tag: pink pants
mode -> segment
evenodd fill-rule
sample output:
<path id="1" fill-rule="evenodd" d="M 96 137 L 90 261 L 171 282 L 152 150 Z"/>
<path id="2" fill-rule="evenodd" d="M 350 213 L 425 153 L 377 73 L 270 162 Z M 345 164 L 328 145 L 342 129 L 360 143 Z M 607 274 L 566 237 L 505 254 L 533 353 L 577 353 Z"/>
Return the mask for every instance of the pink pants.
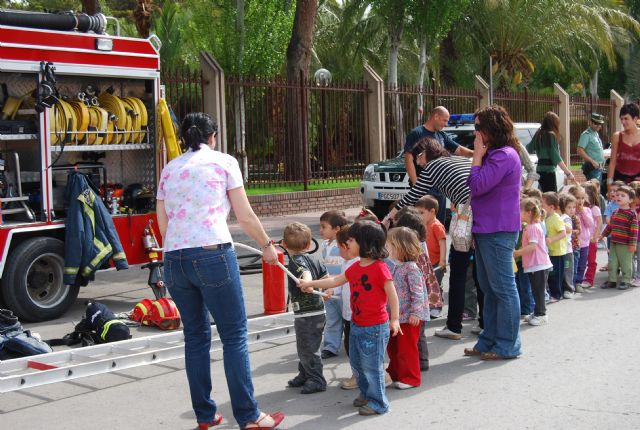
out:
<path id="1" fill-rule="evenodd" d="M 588 258 L 587 263 L 587 267 L 584 278 L 585 282 L 587 282 L 592 285 L 594 285 L 594 281 L 595 275 L 597 268 L 596 255 L 597 257 L 597 243 L 590 242 L 589 247 Z"/>

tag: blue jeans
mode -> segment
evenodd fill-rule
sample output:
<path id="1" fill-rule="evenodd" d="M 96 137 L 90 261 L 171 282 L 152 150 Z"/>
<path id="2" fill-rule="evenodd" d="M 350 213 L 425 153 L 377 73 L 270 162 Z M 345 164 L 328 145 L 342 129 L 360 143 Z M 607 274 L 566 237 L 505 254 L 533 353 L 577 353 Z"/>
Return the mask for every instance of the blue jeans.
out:
<path id="1" fill-rule="evenodd" d="M 230 245 L 223 245 L 220 249 L 190 248 L 167 252 L 164 257 L 165 271 L 165 281 L 172 297 L 180 312 L 184 328 L 185 344 L 185 363 L 192 404 L 198 422 L 212 422 L 217 409 L 216 404 L 211 398 L 212 385 L 210 367 L 211 328 L 209 313 L 213 316 L 223 347 L 223 361 L 234 417 L 241 428 L 258 419 L 260 412 L 253 394 L 254 390 L 252 383 L 247 342 L 247 321 L 239 272 L 235 250 Z"/>
<path id="2" fill-rule="evenodd" d="M 574 265 L 576 272 L 574 279 L 574 285 L 583 282 L 588 260 L 588 256 L 589 246 L 580 248 L 578 258 L 576 262 L 575 255 L 574 253 Z"/>
<path id="3" fill-rule="evenodd" d="M 342 298 L 339 296 L 334 296 L 325 302 L 326 324 L 324 330 L 324 340 L 322 349 L 337 354 L 340 350 L 342 338 L 342 328 L 343 324 L 342 313 Z"/>
<path id="4" fill-rule="evenodd" d="M 529 315 L 534 312 L 534 308 L 535 304 L 531 286 L 529 274 L 524 272 L 521 260 L 517 264 L 518 271 L 516 274 L 516 282 L 520 303 L 520 315 Z"/>
<path id="5" fill-rule="evenodd" d="M 499 232 L 486 234 L 474 234 L 476 250 L 475 254 L 477 267 L 477 274 L 480 287 L 484 293 L 483 329 L 475 346 L 478 351 L 485 352 L 491 351 L 503 357 L 515 357 L 521 355 L 520 320 L 520 305 L 513 267 L 513 253 L 517 240 L 518 232 Z"/>
<path id="6" fill-rule="evenodd" d="M 350 363 L 356 377 L 362 398 L 368 400 L 368 406 L 380 414 L 388 412 L 389 403 L 385 393 L 384 372 L 383 366 L 385 354 L 390 335 L 389 322 L 377 325 L 362 327 L 351 321 L 349 355 Z"/>

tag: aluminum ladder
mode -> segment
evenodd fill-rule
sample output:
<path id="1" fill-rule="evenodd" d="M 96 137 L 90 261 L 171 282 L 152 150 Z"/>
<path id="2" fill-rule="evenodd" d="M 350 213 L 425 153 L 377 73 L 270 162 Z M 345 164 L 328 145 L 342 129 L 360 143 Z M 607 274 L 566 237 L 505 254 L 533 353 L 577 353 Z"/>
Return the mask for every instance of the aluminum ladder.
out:
<path id="1" fill-rule="evenodd" d="M 50 353 L 15 359 L 0 361 L 0 393 L 3 393 L 90 376 L 122 370 L 135 367 L 159 363 L 184 357 L 184 336 L 182 330 L 145 337 Z M 248 319 L 248 343 L 252 344 L 279 339 L 294 335 L 294 323 L 293 312 Z M 210 351 L 218 351 L 223 348 L 215 325 L 212 325 L 212 343 Z"/>

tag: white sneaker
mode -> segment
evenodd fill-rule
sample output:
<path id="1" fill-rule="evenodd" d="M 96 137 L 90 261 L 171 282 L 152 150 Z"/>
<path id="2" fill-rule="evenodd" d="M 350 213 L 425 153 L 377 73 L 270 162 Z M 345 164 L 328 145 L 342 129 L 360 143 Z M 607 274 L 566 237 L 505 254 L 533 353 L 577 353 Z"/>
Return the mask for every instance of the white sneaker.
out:
<path id="1" fill-rule="evenodd" d="M 396 389 L 403 390 L 414 388 L 416 388 L 416 387 L 409 384 L 404 383 L 399 381 L 397 381 L 393 384 Z"/>
<path id="2" fill-rule="evenodd" d="M 391 378 L 389 374 L 390 373 L 384 372 L 385 376 L 385 387 L 387 387 L 391 386 L 394 382 Z"/>
<path id="3" fill-rule="evenodd" d="M 477 335 L 478 335 L 482 332 L 482 328 L 478 325 L 474 325 L 471 329 L 471 333 Z"/>
<path id="4" fill-rule="evenodd" d="M 548 321 L 547 316 L 545 315 L 543 316 L 532 316 L 534 317 L 530 319 L 528 323 L 533 326 L 538 326 L 546 324 Z"/>
<path id="5" fill-rule="evenodd" d="M 532 312 L 531 314 L 525 315 L 523 319 L 524 322 L 528 323 L 534 316 L 534 315 Z"/>
<path id="6" fill-rule="evenodd" d="M 445 326 L 444 328 L 435 331 L 435 336 L 443 338 L 445 338 L 453 340 L 458 340 L 462 339 L 462 334 L 453 332 L 450 330 Z"/>
<path id="7" fill-rule="evenodd" d="M 348 379 L 341 382 L 340 387 L 342 389 L 346 390 L 350 390 L 357 389 L 358 385 L 357 380 L 355 376 L 352 376 L 352 377 Z"/>
<path id="8" fill-rule="evenodd" d="M 572 292 L 566 291 L 563 294 L 563 298 L 566 299 L 572 299 L 574 298 L 574 294 Z"/>

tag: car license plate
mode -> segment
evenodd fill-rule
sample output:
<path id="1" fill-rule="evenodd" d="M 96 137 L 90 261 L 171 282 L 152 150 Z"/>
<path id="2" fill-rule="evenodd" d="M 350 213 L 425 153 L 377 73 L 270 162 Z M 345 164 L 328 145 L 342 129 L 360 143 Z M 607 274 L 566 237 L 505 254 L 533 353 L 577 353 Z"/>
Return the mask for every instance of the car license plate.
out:
<path id="1" fill-rule="evenodd" d="M 387 200 L 394 201 L 399 199 L 403 197 L 404 194 L 398 193 L 387 193 L 379 192 L 378 195 L 378 199 L 381 200 Z"/>

